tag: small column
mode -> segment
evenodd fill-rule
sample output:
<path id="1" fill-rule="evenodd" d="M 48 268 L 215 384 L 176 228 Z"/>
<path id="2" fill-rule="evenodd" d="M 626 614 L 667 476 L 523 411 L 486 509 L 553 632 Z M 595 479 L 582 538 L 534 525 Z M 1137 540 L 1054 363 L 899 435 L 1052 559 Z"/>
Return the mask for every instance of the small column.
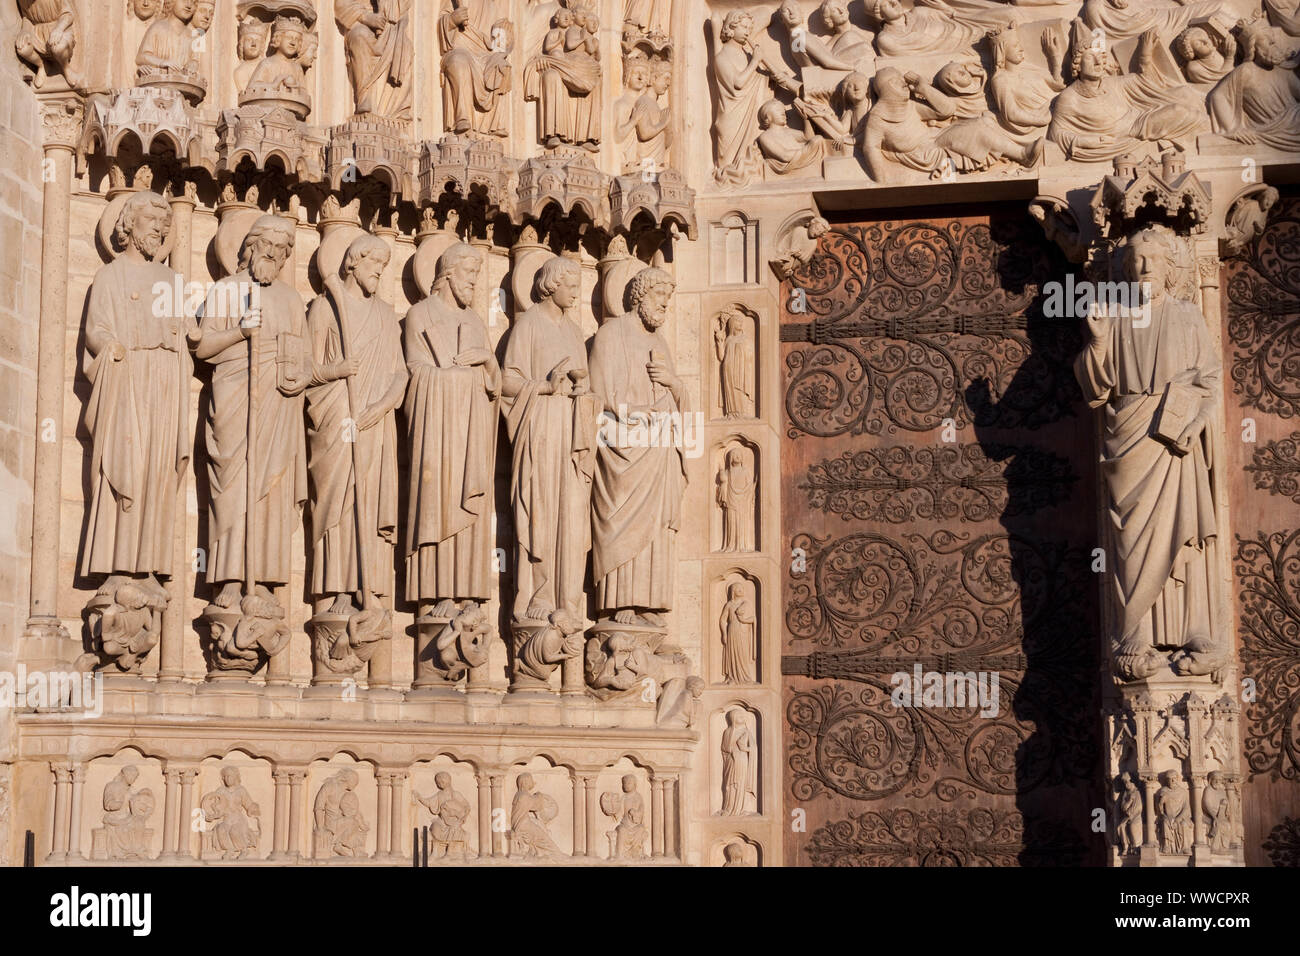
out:
<path id="1" fill-rule="evenodd" d="M 69 806 L 71 771 L 69 766 L 50 764 L 55 777 L 55 795 L 53 817 L 52 847 L 46 862 L 63 862 L 67 857 L 69 826 Z"/>
<path id="2" fill-rule="evenodd" d="M 70 201 L 75 146 L 80 140 L 84 110 L 82 100 L 73 94 L 39 96 L 43 135 L 43 148 L 47 166 L 43 184 L 40 308 L 35 406 L 35 455 L 33 483 L 29 610 L 25 631 L 26 657 L 30 660 L 59 660 L 61 643 L 71 639 L 58 616 L 57 601 L 59 574 L 64 411 L 68 317 L 68 277 Z M 57 842 L 57 853 L 66 853 L 66 842 Z"/>
<path id="3" fill-rule="evenodd" d="M 303 787 L 306 775 L 306 770 L 289 770 L 290 795 L 289 802 L 288 845 L 287 854 L 290 859 L 296 860 L 301 857 L 300 843 L 301 825 L 301 818 L 303 802 Z"/>
<path id="4" fill-rule="evenodd" d="M 289 780 L 289 771 L 275 768 L 272 772 L 274 791 L 274 805 L 273 830 L 271 859 L 283 859 L 287 857 Z"/>
<path id="5" fill-rule="evenodd" d="M 164 803 L 163 842 L 161 859 L 169 859 L 175 857 L 179 839 L 179 829 L 181 825 L 178 810 L 180 770 L 167 767 L 164 771 L 165 786 Z"/>
<path id="6" fill-rule="evenodd" d="M 481 860 L 487 858 L 491 855 L 492 833 L 491 819 L 492 809 L 489 776 L 485 773 L 481 772 L 476 775 L 478 798 L 478 855 Z"/>
<path id="7" fill-rule="evenodd" d="M 393 771 L 391 775 L 392 783 L 391 810 L 390 845 L 389 855 L 396 859 L 403 859 L 405 855 L 404 846 L 404 834 L 409 831 L 405 825 L 406 815 L 406 801 L 404 791 L 404 785 L 408 775 L 407 771 Z"/>
<path id="8" fill-rule="evenodd" d="M 593 774 L 586 774 L 583 779 L 583 783 L 586 795 L 585 804 L 585 831 L 588 836 L 586 843 L 586 854 L 588 858 L 597 856 L 598 841 L 596 837 L 597 831 L 596 811 L 598 806 L 598 800 L 596 792 L 597 776 Z"/>
<path id="9" fill-rule="evenodd" d="M 664 815 L 665 821 L 665 830 L 664 853 L 666 857 L 679 858 L 680 854 L 679 847 L 679 795 L 678 791 L 680 778 L 676 775 L 666 778 L 664 791 L 665 801 Z"/>
<path id="10" fill-rule="evenodd" d="M 575 771 L 572 776 L 572 805 L 573 857 L 586 856 L 587 833 L 585 827 L 585 774 L 580 774 Z"/>
<path id="11" fill-rule="evenodd" d="M 1155 831 L 1154 797 L 1158 784 L 1158 776 L 1153 772 L 1146 772 L 1139 775 L 1143 785 L 1144 805 L 1144 836 L 1143 849 L 1154 852 L 1157 847 L 1157 841 Z"/>
<path id="12" fill-rule="evenodd" d="M 391 846 L 391 836 L 390 825 L 392 818 L 392 771 L 381 770 L 376 772 L 377 792 L 377 804 L 376 815 L 377 827 L 375 857 L 382 858 L 389 854 Z"/>
<path id="13" fill-rule="evenodd" d="M 292 639 L 280 652 L 269 659 L 265 671 L 265 682 L 267 686 L 288 686 L 291 682 L 290 662 Z M 289 605 L 289 593 L 287 585 L 280 585 L 270 589 L 277 602 L 285 612 L 285 621 L 293 621 L 292 609 Z"/>
<path id="14" fill-rule="evenodd" d="M 183 859 L 193 858 L 195 854 L 190 835 L 192 831 L 190 824 L 194 780 L 197 776 L 199 770 L 191 768 L 180 770 L 180 790 L 179 813 L 181 823 L 179 832 L 180 838 L 177 849 L 179 857 Z"/>
<path id="15" fill-rule="evenodd" d="M 664 792 L 665 778 L 655 774 L 651 779 L 651 834 L 652 854 L 653 858 L 661 858 L 664 854 L 665 839 L 664 834 L 665 807 Z"/>
<path id="16" fill-rule="evenodd" d="M 80 849 L 81 825 L 81 818 L 84 788 L 84 764 L 79 763 L 72 766 L 71 771 L 71 795 L 69 817 L 69 837 L 67 858 L 71 861 L 80 861 L 85 859 Z"/>
<path id="17" fill-rule="evenodd" d="M 495 820 L 498 811 L 504 813 L 503 800 L 504 773 L 489 773 L 492 815 Z M 491 829 L 492 856 L 497 857 L 505 856 L 504 834 L 501 828 L 493 825 Z"/>

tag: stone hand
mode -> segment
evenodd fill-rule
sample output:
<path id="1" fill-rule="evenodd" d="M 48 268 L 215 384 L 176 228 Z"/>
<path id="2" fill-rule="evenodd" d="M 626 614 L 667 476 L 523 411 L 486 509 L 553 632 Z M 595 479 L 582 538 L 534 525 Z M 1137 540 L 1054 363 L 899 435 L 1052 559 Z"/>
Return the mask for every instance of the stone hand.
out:
<path id="1" fill-rule="evenodd" d="M 108 351 L 111 358 L 114 362 L 120 362 L 124 360 L 126 356 L 126 349 L 121 343 L 115 341 L 109 346 Z"/>
<path id="2" fill-rule="evenodd" d="M 366 430 L 372 427 L 381 421 L 387 411 L 380 404 L 373 404 L 369 406 L 356 418 L 355 423 L 358 430 Z"/>
<path id="3" fill-rule="evenodd" d="M 332 365 L 330 371 L 332 379 L 342 379 L 351 377 L 356 374 L 359 369 L 359 360 L 355 358 L 349 358 L 338 361 Z"/>
<path id="4" fill-rule="evenodd" d="M 489 363 L 493 356 L 489 349 L 480 347 L 467 349 L 459 353 L 454 360 L 455 364 L 461 366 L 472 366 L 483 365 Z"/>

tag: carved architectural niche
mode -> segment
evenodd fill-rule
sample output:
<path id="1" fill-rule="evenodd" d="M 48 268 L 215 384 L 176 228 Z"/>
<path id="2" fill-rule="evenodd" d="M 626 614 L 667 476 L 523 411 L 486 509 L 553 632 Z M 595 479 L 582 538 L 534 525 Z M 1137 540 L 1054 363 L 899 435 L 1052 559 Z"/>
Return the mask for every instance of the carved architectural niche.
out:
<path id="1" fill-rule="evenodd" d="M 216 134 L 218 142 L 216 168 L 219 173 L 234 172 L 246 158 L 256 169 L 266 169 L 278 163 L 286 173 L 304 180 L 319 179 L 324 165 L 326 141 L 290 112 L 280 107 L 258 104 L 222 111 L 216 125 Z"/>
<path id="2" fill-rule="evenodd" d="M 196 115 L 178 91 L 162 86 L 139 86 L 113 93 L 110 99 L 94 99 L 89 104 L 84 133 L 78 151 L 83 164 L 86 156 L 98 152 L 112 160 L 125 159 L 128 154 L 148 156 L 169 151 L 186 165 L 214 171 L 215 165 L 202 148 L 202 132 Z"/>
<path id="3" fill-rule="evenodd" d="M 762 591 L 761 584 L 756 577 L 740 569 L 731 569 L 713 585 L 713 606 L 716 611 L 716 637 L 712 642 L 714 649 L 711 656 L 714 662 L 711 675 L 713 682 L 730 685 L 752 685 L 760 682 L 759 660 L 762 629 L 760 625 Z"/>
<path id="4" fill-rule="evenodd" d="M 1220 243 L 1221 253 L 1226 256 L 1238 255 L 1244 252 L 1263 235 L 1269 214 L 1280 198 L 1280 192 L 1274 187 L 1259 183 L 1248 186 L 1240 191 L 1229 204 L 1225 220 L 1225 226 Z"/>
<path id="5" fill-rule="evenodd" d="M 759 224 L 757 220 L 747 217 L 743 212 L 735 211 L 710 224 L 709 246 L 710 276 L 714 285 L 756 284 L 760 282 L 759 261 Z"/>
<path id="6" fill-rule="evenodd" d="M 481 847 L 479 841 L 482 830 L 478 816 L 480 806 L 475 770 L 472 764 L 442 755 L 431 761 L 418 763 L 411 768 L 411 798 L 417 824 L 421 826 L 421 847 L 423 843 L 423 828 L 428 827 L 429 860 L 455 864 L 490 852 L 490 847 Z"/>
<path id="7" fill-rule="evenodd" d="M 609 177 L 598 169 L 588 153 L 571 147 L 548 149 L 542 156 L 527 159 L 518 170 L 517 202 L 513 211 L 514 221 L 521 223 L 530 218 L 540 220 L 549 206 L 555 206 L 561 215 L 572 217 L 581 212 L 596 227 L 608 229 L 610 218 L 609 195 Z"/>
<path id="8" fill-rule="evenodd" d="M 83 805 L 81 820 L 71 820 L 71 827 L 80 829 L 83 838 L 78 841 L 80 846 L 89 846 L 89 859 L 100 861 L 140 862 L 155 859 L 162 845 L 162 815 L 155 816 L 163 795 L 163 775 L 156 760 L 142 758 L 136 751 L 128 749 L 109 759 L 96 760 L 84 769 L 77 768 L 73 772 L 84 774 L 83 792 L 88 795 Z"/>
<path id="9" fill-rule="evenodd" d="M 236 754 L 220 762 L 205 764 L 201 769 L 197 790 L 198 800 L 195 819 L 181 822 L 187 832 L 197 826 L 201 842 L 199 857 L 206 860 L 246 860 L 262 858 L 271 850 L 271 829 L 274 823 L 270 813 L 263 814 L 263 804 L 270 810 L 274 799 L 270 764 L 264 760 L 248 760 L 244 754 Z"/>
<path id="10" fill-rule="evenodd" d="M 1210 225 L 1210 190 L 1195 173 L 1186 170 L 1184 156 L 1170 149 L 1157 158 L 1148 156 L 1140 160 L 1135 154 L 1115 159 L 1114 174 L 1105 177 L 1090 202 L 1093 221 L 1102 237 L 1106 238 L 1142 217 L 1154 216 L 1182 234 L 1201 233 Z"/>
<path id="11" fill-rule="evenodd" d="M 714 714 L 710 721 L 710 739 L 716 742 L 718 767 L 712 805 L 714 814 L 729 817 L 742 817 L 762 813 L 760 802 L 760 727 L 758 714 L 738 704 Z"/>
<path id="12" fill-rule="evenodd" d="M 513 213 L 514 199 L 511 189 L 514 174 L 513 162 L 505 156 L 501 140 L 493 137 L 450 134 L 435 143 L 427 141 L 422 145 L 419 159 L 418 188 L 419 204 L 434 205 L 451 201 L 475 206 L 473 218 L 480 223 L 489 220 L 499 212 Z"/>
<path id="13" fill-rule="evenodd" d="M 539 862 L 554 862 L 571 855 L 574 843 L 572 806 L 574 785 L 568 769 L 539 756 L 520 766 L 513 768 L 507 780 L 506 792 L 511 794 L 509 806 L 508 856 L 512 859 Z"/>
<path id="14" fill-rule="evenodd" d="M 721 867 L 754 868 L 762 866 L 762 846 L 748 837 L 741 834 L 735 834 L 714 846 L 712 857 L 712 865 Z"/>
<path id="15" fill-rule="evenodd" d="M 651 227 L 666 227 L 675 232 L 680 229 L 693 241 L 697 235 L 693 189 L 689 188 L 684 177 L 673 169 L 663 168 L 657 172 L 647 173 L 637 172 L 612 178 L 610 183 L 609 204 L 611 229 L 630 232 L 641 225 L 637 218 L 646 219 Z"/>
<path id="16" fill-rule="evenodd" d="M 414 201 L 417 195 L 417 151 L 403 138 L 408 124 L 374 113 L 356 115 L 345 123 L 331 128 L 325 152 L 327 177 L 332 189 L 341 190 L 363 178 L 371 177 L 388 187 L 389 202 L 395 203 L 399 200 Z"/>
<path id="17" fill-rule="evenodd" d="M 336 759 L 326 763 L 317 763 L 311 768 L 307 785 L 309 793 L 313 794 L 309 810 L 312 836 L 312 858 L 320 860 L 367 857 L 376 840 L 370 822 L 375 816 L 377 793 L 375 776 L 367 764 Z"/>
<path id="18" fill-rule="evenodd" d="M 757 529 L 760 524 L 758 512 L 759 450 L 743 439 L 733 438 L 714 452 L 714 499 L 717 518 L 713 523 L 714 550 L 729 553 L 753 552 L 757 550 Z"/>
<path id="19" fill-rule="evenodd" d="M 716 392 L 711 401 L 711 416 L 736 421 L 752 420 L 758 417 L 758 340 L 759 318 L 755 312 L 738 303 L 734 303 L 714 316 L 711 328 L 714 363 L 710 363 L 716 370 Z"/>

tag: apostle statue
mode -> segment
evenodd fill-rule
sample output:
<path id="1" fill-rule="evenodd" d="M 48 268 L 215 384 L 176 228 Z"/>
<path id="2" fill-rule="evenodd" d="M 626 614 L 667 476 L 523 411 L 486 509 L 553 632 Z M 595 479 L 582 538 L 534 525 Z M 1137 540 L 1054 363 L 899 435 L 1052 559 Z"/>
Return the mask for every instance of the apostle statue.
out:
<path id="1" fill-rule="evenodd" d="M 508 130 L 508 104 L 503 96 L 511 90 L 512 78 L 509 55 L 513 47 L 513 26 L 508 19 L 496 17 L 497 0 L 474 0 L 471 10 L 471 0 L 448 0 L 437 20 L 441 62 L 443 117 L 444 129 L 459 135 L 472 131 L 506 137 Z"/>
<path id="2" fill-rule="evenodd" d="M 412 120 L 413 68 L 414 54 L 406 0 L 334 0 L 335 20 L 343 34 L 347 68 L 357 114 L 374 114 L 382 118 L 405 121 Z"/>
<path id="3" fill-rule="evenodd" d="M 553 611 L 561 608 L 581 619 L 585 607 L 583 584 L 587 553 L 591 544 L 590 506 L 596 453 L 596 415 L 601 402 L 590 394 L 586 351 L 582 332 L 568 313 L 578 305 L 581 288 L 580 266 L 572 259 L 556 256 L 544 263 L 536 276 L 534 296 L 538 303 L 518 317 L 508 335 L 504 358 L 501 407 L 512 448 L 510 493 L 517 549 L 514 621 L 546 624 Z"/>
<path id="4" fill-rule="evenodd" d="M 159 578 L 173 574 L 173 529 L 178 488 L 189 461 L 189 387 L 193 365 L 184 341 L 194 322 L 178 310 L 155 309 L 156 287 L 172 288 L 176 274 L 157 259 L 172 224 L 168 202 L 150 191 L 141 191 L 126 199 L 115 227 L 116 242 L 124 247 L 120 256 L 97 272 L 86 309 L 84 373 L 92 385 L 84 416 L 92 443 L 90 468 L 91 494 L 80 569 L 82 575 L 108 575 L 92 603 L 102 616 L 103 638 L 112 642 L 97 649 L 135 671 L 156 640 L 157 611 L 166 605 L 169 596 Z"/>
<path id="5" fill-rule="evenodd" d="M 241 245 L 238 273 L 215 284 L 205 302 L 199 327 L 189 338 L 196 357 L 211 364 L 211 389 L 204 424 L 209 490 L 207 576 L 216 591 L 211 607 L 223 623 L 221 636 L 214 638 L 221 662 L 251 670 L 288 643 L 283 613 L 271 589 L 288 583 L 292 564 L 292 537 L 307 496 L 306 442 L 302 395 L 314 378 L 303 300 L 291 285 L 278 278 L 294 244 L 294 223 L 270 213 L 256 219 Z M 247 624 L 232 633 L 222 613 L 238 604 Z"/>
<path id="6" fill-rule="evenodd" d="M 347 247 L 339 276 L 325 277 L 326 293 L 313 301 L 307 317 L 315 379 L 306 393 L 309 476 L 312 482 L 310 591 L 320 612 L 349 619 L 346 637 L 357 665 L 370 657 L 365 647 L 391 633 L 390 619 L 383 609 L 391 607 L 393 595 L 393 555 L 397 531 L 398 487 L 396 409 L 403 399 L 408 376 L 402 353 L 399 321 L 395 310 L 375 293 L 392 253 L 384 239 L 364 233 Z M 331 647 L 330 656 L 336 660 L 349 657 L 344 647 Z M 343 631 L 337 630 L 335 640 L 344 640 Z"/>
<path id="7" fill-rule="evenodd" d="M 608 320 L 595 335 L 590 354 L 591 389 L 603 410 L 592 495 L 592 559 L 598 612 L 622 624 L 638 623 L 661 627 L 673 601 L 677 535 L 686 480 L 681 428 L 688 401 L 682 380 L 677 376 L 668 343 L 660 329 L 667 318 L 676 285 L 665 271 L 650 266 L 633 276 L 627 291 L 631 311 Z"/>
<path id="8" fill-rule="evenodd" d="M 1217 537 L 1212 437 L 1206 430 L 1218 401 L 1222 360 L 1198 307 L 1169 293 L 1178 284 L 1176 237 L 1164 227 L 1149 227 L 1129 236 L 1122 250 L 1126 279 L 1149 290 L 1149 300 L 1142 309 L 1098 309 L 1088 319 L 1090 342 L 1076 359 L 1075 373 L 1091 406 L 1105 408 L 1102 460 L 1111 535 L 1111 579 L 1121 619 L 1114 639 L 1116 676 L 1123 680 L 1144 679 L 1170 663 L 1179 674 L 1206 674 L 1214 669 L 1210 586 L 1217 573 L 1212 551 Z"/>
<path id="9" fill-rule="evenodd" d="M 748 418 L 754 416 L 754 381 L 755 371 L 753 346 L 747 335 L 745 315 L 736 308 L 723 312 L 719 317 L 719 326 L 714 331 L 715 354 L 719 364 L 720 400 L 724 417 L 729 419 Z"/>
<path id="10" fill-rule="evenodd" d="M 406 557 L 406 598 L 419 604 L 420 618 L 432 617 L 452 640 L 439 642 L 445 671 L 459 671 L 456 662 L 476 666 L 482 659 L 465 660 L 470 647 L 456 622 L 472 623 L 459 615 L 484 607 L 492 594 L 491 566 L 494 473 L 497 436 L 497 400 L 501 390 L 501 373 L 483 320 L 471 307 L 481 268 L 481 255 L 468 244 L 454 243 L 438 258 L 431 293 L 408 312 L 404 332 L 405 356 L 411 379 L 404 405 L 410 453 Z"/>

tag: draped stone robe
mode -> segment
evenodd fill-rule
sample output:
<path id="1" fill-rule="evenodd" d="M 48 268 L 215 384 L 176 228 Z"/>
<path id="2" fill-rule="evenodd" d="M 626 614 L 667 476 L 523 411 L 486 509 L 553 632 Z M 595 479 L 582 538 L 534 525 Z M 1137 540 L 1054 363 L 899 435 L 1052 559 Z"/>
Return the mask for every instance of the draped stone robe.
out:
<path id="1" fill-rule="evenodd" d="M 587 370 L 584 340 L 577 325 L 565 317 L 556 322 L 537 306 L 518 318 L 508 337 L 505 355 L 501 407 L 512 446 L 511 499 L 517 544 L 515 617 L 523 618 L 531 605 L 581 614 L 584 602 L 583 583 L 587 553 L 590 548 L 590 502 L 595 453 L 596 401 L 590 394 L 576 397 L 540 393 L 552 369 L 563 359 L 569 359 L 569 370 Z"/>
<path id="2" fill-rule="evenodd" d="M 496 4 L 490 0 L 480 0 L 470 6 L 470 18 L 461 28 L 455 25 L 450 4 L 438 18 L 439 47 L 442 54 L 441 64 L 443 115 L 445 129 L 466 131 L 471 129 L 506 136 L 508 109 L 502 109 L 502 97 L 511 90 L 512 76 L 507 50 L 493 48 L 492 29 L 497 20 Z"/>
<path id="3" fill-rule="evenodd" d="M 672 608 L 676 559 L 675 546 L 686 482 L 680 415 L 685 412 L 668 389 L 652 382 L 646 368 L 653 351 L 672 371 L 672 357 L 662 331 L 648 331 L 635 311 L 608 320 L 594 336 L 590 357 L 592 392 L 603 404 L 607 420 L 598 449 L 592 496 L 592 561 L 598 608 L 603 611 L 637 608 L 659 611 Z M 607 416 L 624 419 L 631 410 L 648 411 L 662 420 L 645 429 L 626 429 L 626 445 Z"/>
<path id="4" fill-rule="evenodd" d="M 501 386 L 485 366 L 459 366 L 454 357 L 468 349 L 492 347 L 485 324 L 472 309 L 449 306 L 436 292 L 410 309 L 405 324 L 405 354 L 411 376 L 404 405 L 410 453 L 406 557 L 406 595 L 409 600 L 461 599 L 488 600 L 491 595 L 492 516 L 497 428 L 496 398 Z"/>
<path id="5" fill-rule="evenodd" d="M 1070 159 L 1087 162 L 1108 160 L 1132 151 L 1142 142 L 1152 142 L 1163 139 L 1185 139 L 1207 130 L 1208 122 L 1200 95 L 1184 83 L 1171 84 L 1140 72 L 1121 76 L 1108 76 L 1095 83 L 1079 80 L 1069 85 L 1056 99 L 1047 137 L 1062 147 Z M 1110 141 L 1101 145 L 1082 145 L 1080 137 L 1110 136 Z"/>
<path id="6" fill-rule="evenodd" d="M 157 282 L 174 289 L 175 273 L 157 262 L 135 262 L 123 256 L 98 270 L 89 296 L 83 371 L 92 386 L 84 421 L 92 437 L 91 477 L 92 495 L 80 573 L 172 574 L 173 524 L 178 483 L 189 459 L 188 409 L 192 362 L 184 337 L 193 321 L 180 315 L 155 316 L 152 307 Z M 116 363 L 107 352 L 114 341 L 126 348 L 126 358 Z"/>
<path id="7" fill-rule="evenodd" d="M 1114 564 L 1111 576 L 1122 615 L 1121 640 L 1144 646 L 1178 647 L 1197 633 L 1209 637 L 1208 581 L 1215 575 L 1211 547 L 1217 534 L 1210 467 L 1212 444 L 1207 432 L 1182 457 L 1148 434 L 1167 383 L 1180 373 L 1199 369 L 1200 385 L 1195 387 L 1204 408 L 1212 406 L 1221 384 L 1221 361 L 1201 312 L 1193 304 L 1166 296 L 1151 307 L 1151 321 L 1146 328 L 1135 327 L 1133 316 L 1115 318 L 1109 337 L 1086 347 L 1076 360 L 1075 371 L 1086 399 L 1094 407 L 1105 406 L 1102 468 L 1113 534 Z"/>
<path id="8" fill-rule="evenodd" d="M 360 552 L 358 547 L 353 450 L 360 465 L 361 526 L 366 536 L 366 588 L 382 597 L 392 593 L 393 554 L 397 529 L 397 437 L 395 415 L 391 412 L 367 430 L 352 425 L 371 405 L 382 400 L 396 377 L 407 378 L 402 354 L 398 318 L 392 307 L 375 296 L 366 299 L 343 292 L 339 304 L 326 295 L 313 300 L 307 319 L 314 362 L 318 368 L 341 361 L 345 356 L 361 362 L 351 384 L 356 406 L 350 406 L 347 379 L 338 379 L 307 389 L 308 462 L 312 494 L 311 516 L 312 544 L 311 594 L 322 595 L 359 591 Z M 340 321 L 347 332 L 346 343 L 341 340 Z"/>
<path id="9" fill-rule="evenodd" d="M 409 120 L 412 114 L 413 74 L 413 48 L 408 26 L 409 18 L 401 0 L 380 0 L 377 11 L 388 23 L 380 32 L 361 22 L 361 18 L 373 11 L 371 0 L 335 0 L 334 9 L 336 21 L 343 32 L 349 76 L 354 88 L 356 112 L 371 112 L 390 119 Z"/>
<path id="10" fill-rule="evenodd" d="M 142 40 L 136 56 L 138 75 L 142 77 L 163 72 L 184 72 L 191 68 L 195 58 L 192 46 L 194 38 L 190 25 L 173 16 L 165 16 L 154 20 L 149 26 Z"/>
<path id="11" fill-rule="evenodd" d="M 256 530 L 256 581 L 280 585 L 289 581 L 292 538 L 307 496 L 306 444 L 301 390 L 292 395 L 280 390 L 287 374 L 311 375 L 312 362 L 302 299 L 291 285 L 277 280 L 260 288 L 261 327 L 258 333 L 257 381 L 258 412 L 254 430 L 257 507 L 252 517 Z M 248 432 L 248 341 L 242 339 L 208 360 L 212 367 L 211 394 L 205 418 L 205 443 L 208 455 L 209 523 L 208 579 L 213 585 L 245 578 L 245 527 L 247 507 L 246 448 Z M 205 330 L 236 329 L 241 317 L 225 305 L 237 299 L 229 284 L 243 291 L 256 284 L 247 271 L 213 285 L 200 323 Z"/>
<path id="12" fill-rule="evenodd" d="M 1300 149 L 1300 80 L 1295 71 L 1278 67 L 1267 69 L 1253 62 L 1247 62 L 1238 66 L 1216 84 L 1209 95 L 1208 104 L 1214 130 L 1219 133 L 1233 132 L 1241 125 L 1255 132 L 1258 142 L 1277 149 L 1290 150 Z"/>

